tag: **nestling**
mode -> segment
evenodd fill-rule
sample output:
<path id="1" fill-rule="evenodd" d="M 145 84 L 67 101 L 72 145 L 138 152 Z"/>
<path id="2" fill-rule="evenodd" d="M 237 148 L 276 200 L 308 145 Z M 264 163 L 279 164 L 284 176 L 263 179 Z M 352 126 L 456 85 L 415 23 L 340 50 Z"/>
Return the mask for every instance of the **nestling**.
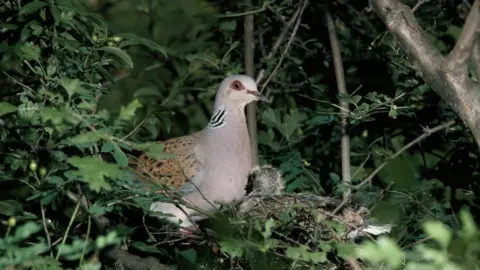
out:
<path id="1" fill-rule="evenodd" d="M 281 195 L 284 189 L 284 182 L 280 172 L 278 169 L 268 164 L 260 166 L 253 168 L 249 175 L 249 182 L 247 186 L 251 184 L 252 188 L 251 193 L 252 195 L 269 196 Z"/>
<path id="2" fill-rule="evenodd" d="M 282 194 L 285 188 L 284 181 L 280 172 L 278 169 L 270 165 L 266 164 L 267 165 L 257 166 L 253 168 L 249 175 L 248 183 L 246 189 L 248 194 L 244 201 L 240 204 L 239 208 L 241 212 L 246 212 L 253 208 L 261 201 L 266 197 L 273 196 L 278 196 Z"/>

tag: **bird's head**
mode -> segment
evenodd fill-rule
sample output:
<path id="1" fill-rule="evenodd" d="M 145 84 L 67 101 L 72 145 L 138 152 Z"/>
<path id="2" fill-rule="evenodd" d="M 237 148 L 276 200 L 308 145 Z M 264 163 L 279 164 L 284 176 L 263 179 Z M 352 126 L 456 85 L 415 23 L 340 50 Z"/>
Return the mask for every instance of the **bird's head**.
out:
<path id="1" fill-rule="evenodd" d="M 225 78 L 221 83 L 217 92 L 216 101 L 217 104 L 238 106 L 239 107 L 243 107 L 249 103 L 253 101 L 261 101 L 268 102 L 268 99 L 258 91 L 256 82 L 250 76 L 242 75 L 232 75 Z"/>

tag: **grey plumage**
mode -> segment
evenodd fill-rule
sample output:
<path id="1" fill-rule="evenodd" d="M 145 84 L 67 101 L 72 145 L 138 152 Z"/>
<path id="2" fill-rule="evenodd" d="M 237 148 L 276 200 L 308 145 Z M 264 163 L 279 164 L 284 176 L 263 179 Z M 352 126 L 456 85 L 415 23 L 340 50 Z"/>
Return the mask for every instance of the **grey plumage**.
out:
<path id="1" fill-rule="evenodd" d="M 199 169 L 194 173 L 188 183 L 179 187 L 185 194 L 181 199 L 195 207 L 177 206 L 170 203 L 158 202 L 152 203 L 150 210 L 156 212 L 174 215 L 165 219 L 177 223 L 181 222 L 181 227 L 188 227 L 193 225 L 192 221 L 196 221 L 205 218 L 205 215 L 199 214 L 194 208 L 209 212 L 218 210 L 221 205 L 243 200 L 245 196 L 245 191 L 248 175 L 252 168 L 251 147 L 245 117 L 244 108 L 248 103 L 258 100 L 267 101 L 258 91 L 255 81 L 250 77 L 243 75 L 233 75 L 224 79 L 218 89 L 215 100 L 214 111 L 207 127 L 198 133 L 194 146 L 194 152 L 201 163 L 196 165 Z"/>

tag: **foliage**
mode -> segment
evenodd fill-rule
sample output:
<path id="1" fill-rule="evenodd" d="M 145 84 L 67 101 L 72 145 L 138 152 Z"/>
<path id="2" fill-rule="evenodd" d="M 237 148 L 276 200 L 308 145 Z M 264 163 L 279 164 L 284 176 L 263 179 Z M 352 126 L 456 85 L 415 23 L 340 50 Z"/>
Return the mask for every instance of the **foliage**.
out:
<path id="1" fill-rule="evenodd" d="M 0 214 L 10 219 L 3 241 L 0 264 L 2 268 L 13 265 L 32 267 L 36 264 L 47 264 L 60 270 L 59 258 L 64 262 L 72 261 L 85 269 L 101 266 L 96 259 L 101 250 L 113 244 L 119 244 L 122 239 L 115 230 L 92 232 L 90 215 L 108 214 L 126 207 L 111 203 L 133 192 L 124 187 L 133 183 L 126 169 L 128 162 L 125 152 L 134 149 L 145 150 L 159 156 L 157 144 L 141 144 L 130 141 L 124 127 L 126 123 L 130 123 L 137 109 L 142 106 L 136 99 L 122 109 L 116 117 L 103 110 L 95 112 L 96 96 L 107 91 L 103 85 L 108 79 L 108 74 L 114 69 L 125 65 L 131 67 L 134 63 L 124 49 L 145 39 L 130 34 L 119 38 L 108 31 L 107 24 L 101 16 L 90 12 L 83 6 L 66 1 L 53 2 L 33 1 L 23 3 L 12 1 L 2 8 L 5 15 L 1 65 L 3 74 L 2 111 L 1 156 L 2 160 L 0 181 L 5 188 L 1 191 Z M 152 42 L 140 42 L 147 49 L 163 55 L 164 49 Z M 92 206 L 86 205 L 80 209 L 81 202 L 79 198 L 95 202 Z M 142 205 L 134 203 L 130 206 L 142 209 Z M 73 226 L 77 222 L 83 226 Z M 33 241 L 34 245 L 24 245 Z M 14 234 L 9 236 L 11 229 Z"/>
<path id="2" fill-rule="evenodd" d="M 288 193 L 307 192 L 340 197 L 346 187 L 341 182 L 339 113 L 336 105 L 341 98 L 350 104 L 349 117 L 353 184 L 358 184 L 384 162 L 389 162 L 372 181 L 354 192 L 354 201 L 371 209 L 376 220 L 395 223 L 392 234 L 360 243 L 335 238 L 307 236 L 310 242 L 292 243 L 277 235 L 296 238 L 289 224 L 298 218 L 299 209 L 288 209 L 275 220 L 241 220 L 233 210 L 205 224 L 215 229 L 216 237 L 183 245 L 162 236 L 165 229 L 146 216 L 151 201 L 166 199 L 163 195 L 155 195 L 136 185 L 128 167 L 129 155 L 141 150 L 158 159 L 170 158 L 161 145 L 151 141 L 198 131 L 208 121 L 216 85 L 226 74 L 243 73 L 243 3 L 219 0 L 137 1 L 46 1 L 2 1 L 1 12 L 0 60 L 2 89 L 0 95 L 0 183 L 0 220 L 5 222 L 0 228 L 0 267 L 15 266 L 36 269 L 99 269 L 110 265 L 103 254 L 122 245 L 137 254 L 155 256 L 163 263 L 189 269 L 196 264 L 216 268 L 236 267 L 249 268 L 319 268 L 356 262 L 373 269 L 477 269 L 479 240 L 477 227 L 479 166 L 477 149 L 468 131 L 460 123 L 391 159 L 392 155 L 424 132 L 421 127 L 432 127 L 455 117 L 454 113 L 436 96 L 400 51 L 397 43 L 363 1 L 333 1 L 332 5 L 341 46 L 349 96 L 338 96 L 326 26 L 322 21 L 325 5 L 322 1 L 310 1 L 291 46 L 283 42 L 277 55 L 268 61 L 264 60 L 285 24 L 298 8 L 296 1 L 254 1 L 256 49 L 256 70 L 265 69 L 267 76 L 276 71 L 264 91 L 273 102 L 267 107 L 259 106 L 258 134 L 261 163 L 271 163 L 282 171 Z M 438 1 L 423 4 L 416 13 L 428 36 L 442 52 L 447 52 L 459 34 L 465 18 L 464 2 Z M 323 223 L 338 235 L 344 235 L 348 229 L 340 222 Z M 217 245 L 223 253 L 210 252 L 211 245 Z M 411 7 L 418 1 L 403 1 Z M 109 224 L 101 223 L 107 217 Z"/>

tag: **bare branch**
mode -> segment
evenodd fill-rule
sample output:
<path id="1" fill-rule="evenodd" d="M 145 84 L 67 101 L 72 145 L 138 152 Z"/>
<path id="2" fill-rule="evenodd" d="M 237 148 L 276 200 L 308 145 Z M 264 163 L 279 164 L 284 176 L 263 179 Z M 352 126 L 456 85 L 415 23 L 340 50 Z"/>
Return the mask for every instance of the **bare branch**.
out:
<path id="1" fill-rule="evenodd" d="M 423 134 L 418 137 L 410 142 L 390 157 L 380 165 L 367 177 L 363 180 L 359 184 L 355 186 L 355 189 L 359 189 L 367 183 L 369 183 L 388 163 L 388 162 L 397 157 L 408 149 L 422 141 L 431 135 L 442 130 L 447 129 L 455 124 L 455 121 L 452 120 L 447 122 L 430 129 L 428 128 L 424 128 Z M 343 207 L 349 200 L 352 195 L 351 193 L 348 197 L 343 199 L 343 200 L 332 213 L 334 215 L 340 211 Z"/>
<path id="2" fill-rule="evenodd" d="M 286 54 L 288 51 L 295 37 L 299 27 L 301 21 L 302 15 L 305 9 L 308 4 L 308 0 L 304 0 L 303 5 L 302 5 L 299 13 L 293 30 L 282 54 L 277 64 L 270 75 L 265 81 L 262 85 L 260 90 L 262 93 L 269 82 L 273 77 L 282 63 Z M 271 91 L 266 91 L 268 92 L 265 94 L 268 99 L 270 92 Z"/>
<path id="3" fill-rule="evenodd" d="M 414 11 L 418 10 L 419 7 L 425 3 L 431 1 L 429 0 L 418 0 L 417 4 L 412 8 L 412 12 L 416 12 Z"/>
<path id="4" fill-rule="evenodd" d="M 254 18 L 253 14 L 247 14 L 244 19 L 244 62 L 246 75 L 253 77 L 255 76 L 254 63 Z M 256 104 L 257 103 L 253 102 L 247 105 L 247 117 L 248 129 L 250 137 L 251 150 L 252 162 L 252 166 L 256 166 L 258 163 L 258 146 L 257 131 L 256 108 Z M 248 8 L 252 6 L 252 0 L 245 0 L 245 6 Z"/>
<path id="5" fill-rule="evenodd" d="M 81 208 L 86 212 L 88 212 L 89 207 L 89 203 L 86 199 L 85 196 L 79 196 L 71 191 L 67 191 L 66 195 L 72 202 L 76 203 L 80 203 Z M 106 228 L 110 225 L 110 221 L 106 217 L 102 216 L 98 216 L 92 215 L 92 219 L 93 219 L 97 229 L 100 233 L 104 232 Z"/>
<path id="6" fill-rule="evenodd" d="M 466 64 L 470 57 L 471 52 L 475 42 L 477 38 L 480 27 L 480 0 L 476 0 L 473 4 L 465 23 L 463 29 L 455 46 L 446 59 L 445 66 L 448 70 L 457 70 L 462 69 L 466 70 Z"/>
<path id="7" fill-rule="evenodd" d="M 341 155 L 342 177 L 342 181 L 347 188 L 343 194 L 343 198 L 348 198 L 351 192 L 350 185 L 351 185 L 350 162 L 350 142 L 347 130 L 347 120 L 349 112 L 349 105 L 344 99 L 348 94 L 345 81 L 344 72 L 340 47 L 340 43 L 337 36 L 335 28 L 335 23 L 329 10 L 327 9 L 325 13 L 326 14 L 326 18 L 334 65 L 337 85 L 339 95 L 341 111 L 340 109 L 341 127 L 341 132 L 342 136 L 341 141 Z"/>
<path id="8" fill-rule="evenodd" d="M 293 26 L 296 19 L 300 13 L 301 9 L 302 9 L 302 5 L 299 5 L 299 6 L 296 11 L 285 25 L 274 44 L 272 48 L 269 52 L 267 56 L 264 60 L 267 61 L 271 60 L 279 48 L 286 38 L 289 30 Z M 257 74 L 256 79 L 256 83 L 259 84 L 263 79 L 265 75 L 265 69 L 263 69 Z"/>
<path id="9" fill-rule="evenodd" d="M 47 241 L 48 247 L 50 250 L 50 254 L 53 258 L 52 244 L 50 234 L 48 230 L 48 228 L 46 216 L 46 211 L 45 207 L 42 202 L 40 205 L 41 209 L 42 223 L 46 237 Z"/>

